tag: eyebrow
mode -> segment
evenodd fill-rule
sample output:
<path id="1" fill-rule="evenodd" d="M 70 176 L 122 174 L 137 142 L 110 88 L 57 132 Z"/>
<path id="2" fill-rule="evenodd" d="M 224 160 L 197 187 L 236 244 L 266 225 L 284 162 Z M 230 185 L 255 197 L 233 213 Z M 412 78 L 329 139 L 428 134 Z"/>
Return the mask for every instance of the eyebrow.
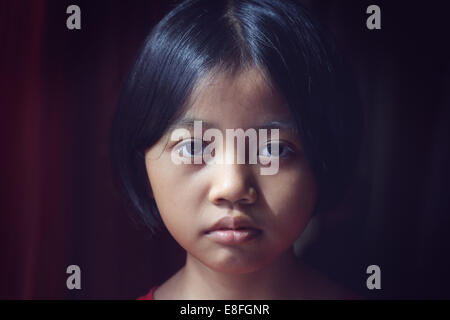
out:
<path id="1" fill-rule="evenodd" d="M 282 129 L 292 131 L 297 134 L 298 130 L 296 124 L 292 121 L 270 120 L 259 125 L 252 127 L 257 130 L 260 129 Z M 171 129 L 179 128 L 194 129 L 194 121 L 202 121 L 202 128 L 215 128 L 219 127 L 212 123 L 200 119 L 190 118 L 183 118 L 176 121 L 168 127 Z"/>

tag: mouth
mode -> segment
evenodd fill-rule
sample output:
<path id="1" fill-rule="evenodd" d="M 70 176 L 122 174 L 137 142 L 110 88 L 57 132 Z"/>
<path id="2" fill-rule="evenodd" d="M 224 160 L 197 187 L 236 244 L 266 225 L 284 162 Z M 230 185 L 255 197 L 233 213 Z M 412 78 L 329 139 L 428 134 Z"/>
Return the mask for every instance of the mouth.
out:
<path id="1" fill-rule="evenodd" d="M 258 238 L 262 234 L 262 230 L 256 227 L 252 221 L 248 217 L 244 216 L 225 216 L 217 221 L 216 223 L 205 232 L 205 236 L 214 241 L 225 245 L 240 244 Z"/>
<path id="2" fill-rule="evenodd" d="M 243 228 L 231 229 L 217 229 L 205 232 L 205 236 L 214 241 L 221 244 L 227 245 L 240 244 L 245 243 L 257 238 L 262 234 L 262 230 L 254 228 L 242 227 Z"/>

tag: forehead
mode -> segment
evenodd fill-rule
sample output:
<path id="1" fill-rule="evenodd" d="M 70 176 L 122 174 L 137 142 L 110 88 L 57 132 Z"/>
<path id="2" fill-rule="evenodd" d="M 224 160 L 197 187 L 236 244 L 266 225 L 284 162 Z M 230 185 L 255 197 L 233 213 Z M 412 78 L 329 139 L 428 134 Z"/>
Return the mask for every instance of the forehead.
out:
<path id="1" fill-rule="evenodd" d="M 262 72 L 255 68 L 244 70 L 232 75 L 224 73 L 212 73 L 204 77 L 199 82 L 192 94 L 183 118 L 193 119 L 197 119 L 217 124 L 217 127 L 232 128 L 245 128 L 272 121 L 281 121 L 285 122 L 291 119 L 290 113 L 283 98 L 276 92 Z"/>

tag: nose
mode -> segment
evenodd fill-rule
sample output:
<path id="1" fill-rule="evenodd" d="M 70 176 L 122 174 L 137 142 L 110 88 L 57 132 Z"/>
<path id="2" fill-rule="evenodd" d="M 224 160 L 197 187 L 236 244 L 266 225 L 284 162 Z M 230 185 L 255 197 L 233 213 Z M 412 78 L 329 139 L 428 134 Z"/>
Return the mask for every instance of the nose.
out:
<path id="1" fill-rule="evenodd" d="M 209 201 L 217 205 L 226 204 L 233 206 L 240 204 L 253 204 L 257 199 L 257 193 L 253 183 L 252 182 L 252 173 L 248 165 L 242 164 L 223 164 L 215 166 L 214 173 L 213 182 L 209 191 Z"/>

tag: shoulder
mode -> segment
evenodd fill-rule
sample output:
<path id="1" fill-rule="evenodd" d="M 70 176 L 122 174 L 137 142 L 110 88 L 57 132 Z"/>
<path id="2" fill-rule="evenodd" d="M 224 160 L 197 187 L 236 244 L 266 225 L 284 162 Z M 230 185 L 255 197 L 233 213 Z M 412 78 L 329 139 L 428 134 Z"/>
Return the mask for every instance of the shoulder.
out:
<path id="1" fill-rule="evenodd" d="M 145 299 L 148 300 L 183 300 L 182 295 L 179 294 L 184 290 L 181 290 L 182 286 L 181 276 L 183 268 L 182 268 L 168 279 L 164 282 L 159 285 L 154 286 L 147 295 L 142 297 L 147 297 L 152 299 Z"/>
<path id="2" fill-rule="evenodd" d="M 302 278 L 303 278 L 302 288 L 307 290 L 307 299 L 316 300 L 359 300 L 363 299 L 354 292 L 348 288 L 330 279 L 325 275 L 310 267 L 303 268 L 304 273 Z"/>
<path id="3" fill-rule="evenodd" d="M 150 290 L 146 295 L 138 297 L 136 300 L 154 300 L 154 292 L 157 288 L 159 286 L 155 286 L 150 289 Z"/>

